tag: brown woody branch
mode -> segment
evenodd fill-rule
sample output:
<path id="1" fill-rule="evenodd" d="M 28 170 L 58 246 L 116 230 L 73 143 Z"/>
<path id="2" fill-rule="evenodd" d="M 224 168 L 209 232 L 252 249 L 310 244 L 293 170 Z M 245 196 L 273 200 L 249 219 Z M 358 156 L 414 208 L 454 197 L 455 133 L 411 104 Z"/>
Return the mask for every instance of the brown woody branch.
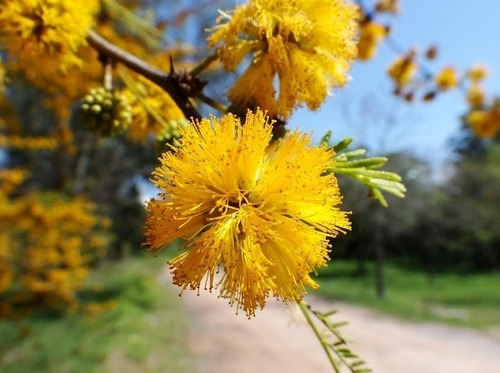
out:
<path id="1" fill-rule="evenodd" d="M 191 101 L 190 97 L 193 93 L 186 89 L 186 76 L 175 72 L 171 64 L 171 71 L 167 73 L 152 66 L 131 54 L 119 48 L 102 37 L 93 31 L 89 31 L 87 35 L 87 41 L 89 45 L 101 54 L 111 59 L 115 62 L 120 63 L 151 81 L 168 93 L 183 113 L 186 118 L 202 119 L 200 113 L 196 110 Z M 201 83 L 201 90 L 205 84 Z"/>

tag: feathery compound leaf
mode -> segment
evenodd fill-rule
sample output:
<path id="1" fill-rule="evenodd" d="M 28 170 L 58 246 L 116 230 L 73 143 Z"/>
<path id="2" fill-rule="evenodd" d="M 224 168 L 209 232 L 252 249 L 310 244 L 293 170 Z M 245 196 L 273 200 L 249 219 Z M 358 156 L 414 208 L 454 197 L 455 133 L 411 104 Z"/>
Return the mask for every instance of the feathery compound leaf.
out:
<path id="1" fill-rule="evenodd" d="M 406 190 L 405 186 L 401 182 L 401 177 L 395 173 L 387 171 L 379 170 L 387 162 L 387 158 L 383 157 L 366 157 L 367 149 L 358 149 L 347 151 L 348 146 L 352 143 L 353 138 L 348 138 L 328 147 L 335 151 L 335 165 L 327 171 L 332 172 L 337 175 L 347 175 L 365 185 L 368 189 L 368 196 L 376 199 L 385 207 L 389 206 L 382 192 L 390 193 L 400 198 L 404 198 Z M 321 144 L 328 144 L 332 133 L 329 130 L 321 140 Z"/>
<path id="2" fill-rule="evenodd" d="M 334 314 L 338 313 L 338 310 L 334 309 L 331 310 L 322 314 L 322 317 L 326 318 Z"/>
<path id="3" fill-rule="evenodd" d="M 342 140 L 331 148 L 336 152 L 334 153 L 338 153 L 344 150 L 351 144 L 354 139 L 352 138 L 347 138 Z M 330 139 L 330 135 L 328 138 L 328 142 Z M 331 131 L 329 131 L 330 133 L 331 135 Z"/>
<path id="4" fill-rule="evenodd" d="M 313 309 L 304 300 L 297 303 L 306 320 L 311 327 L 326 353 L 329 360 L 335 372 L 340 373 L 342 365 L 352 373 L 365 372 L 371 372 L 371 369 L 366 366 L 364 361 L 355 353 L 349 347 L 350 340 L 340 332 L 340 328 L 348 323 L 344 321 L 337 321 L 331 320 L 330 316 L 335 314 L 337 310 L 322 313 Z M 318 325 L 322 325 L 325 329 L 320 331 Z"/>
<path id="5" fill-rule="evenodd" d="M 368 158 L 355 160 L 343 161 L 342 163 L 342 167 L 345 168 L 366 168 L 368 169 L 373 168 L 377 168 L 383 166 L 387 161 L 387 159 L 383 157 L 374 157 L 372 158 Z"/>
<path id="6" fill-rule="evenodd" d="M 328 130 L 325 134 L 321 139 L 320 141 L 320 145 L 325 145 L 323 144 L 329 145 L 330 140 L 332 132 L 331 130 Z"/>

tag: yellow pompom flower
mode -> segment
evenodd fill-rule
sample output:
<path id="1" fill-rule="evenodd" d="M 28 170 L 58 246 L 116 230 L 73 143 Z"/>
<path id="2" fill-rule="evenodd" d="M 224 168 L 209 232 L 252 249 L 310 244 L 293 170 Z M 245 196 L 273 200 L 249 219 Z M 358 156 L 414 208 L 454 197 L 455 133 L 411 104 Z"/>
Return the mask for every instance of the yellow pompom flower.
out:
<path id="1" fill-rule="evenodd" d="M 477 83 L 473 83 L 469 88 L 467 92 L 467 100 L 471 108 L 480 108 L 484 106 L 485 102 L 485 92 L 482 86 L 481 86 Z"/>
<path id="2" fill-rule="evenodd" d="M 377 12 L 385 12 L 389 13 L 396 14 L 400 12 L 400 4 L 399 0 L 378 0 L 376 4 L 375 9 Z"/>
<path id="3" fill-rule="evenodd" d="M 473 111 L 467 116 L 466 121 L 470 126 L 472 130 L 477 137 L 484 138 L 492 138 L 500 133 L 500 110 L 496 110 L 493 106 L 490 110 L 477 110 Z"/>
<path id="4" fill-rule="evenodd" d="M 481 82 L 483 80 L 488 76 L 489 72 L 488 66 L 487 66 L 483 64 L 476 64 L 470 68 L 467 72 L 467 77 L 473 81 L 471 82 L 477 83 Z"/>
<path id="5" fill-rule="evenodd" d="M 171 241 L 180 237 L 187 239 L 187 251 L 169 262 L 175 285 L 195 290 L 220 288 L 220 295 L 250 316 L 265 305 L 266 297 L 273 296 L 284 301 L 300 300 L 305 292 L 305 286 L 318 288 L 309 274 L 317 267 L 326 265 L 328 259 L 329 239 L 350 228 L 346 213 L 338 209 L 341 199 L 335 175 L 324 172 L 332 166 L 333 152 L 325 147 L 310 146 L 311 137 L 297 131 L 270 145 L 272 125 L 261 110 L 254 113 L 248 111 L 244 125 L 232 113 L 220 118 L 205 119 L 182 130 L 180 146 L 162 155 L 161 164 L 153 174 L 153 182 L 164 191 L 160 199 L 150 200 L 148 207 L 146 245 L 153 251 L 159 250 Z M 222 279 L 215 277 L 223 267 Z"/>
<path id="6" fill-rule="evenodd" d="M 418 70 L 418 64 L 414 61 L 413 54 L 410 53 L 408 56 L 401 56 L 396 59 L 389 67 L 387 71 L 389 76 L 391 77 L 397 86 L 404 86 L 410 83 L 413 79 Z"/>
<path id="7" fill-rule="evenodd" d="M 4 46 L 12 55 L 10 56 L 32 69 L 43 69 L 49 66 L 58 66 L 62 72 L 69 68 L 78 65 L 82 62 L 75 54 L 79 47 L 86 44 L 85 40 L 87 31 L 93 24 L 93 15 L 98 10 L 99 2 L 95 0 L 88 1 L 60 0 L 25 0 L 21 1 L 3 1 L 0 5 L 0 25 L 1 39 Z"/>
<path id="8" fill-rule="evenodd" d="M 13 169 L 0 169 L 0 192 L 7 195 L 15 191 L 16 188 L 26 180 L 30 173 L 24 169 L 18 168 Z"/>
<path id="9" fill-rule="evenodd" d="M 457 87 L 459 83 L 458 75 L 454 67 L 448 66 L 442 69 L 435 77 L 435 81 L 437 88 L 441 91 L 447 91 Z"/>
<path id="10" fill-rule="evenodd" d="M 369 60 L 374 57 L 378 47 L 382 40 L 386 37 L 388 33 L 388 29 L 383 25 L 379 23 L 369 21 L 371 22 L 365 22 L 360 25 L 360 37 L 358 43 L 358 53 L 357 58 L 361 60 Z"/>
<path id="11" fill-rule="evenodd" d="M 237 107 L 254 109 L 259 106 L 267 110 L 272 116 L 279 115 L 287 118 L 295 107 L 305 104 L 312 110 L 317 109 L 323 102 L 330 87 L 342 87 L 348 80 L 348 71 L 352 62 L 356 57 L 356 42 L 358 7 L 343 0 L 250 0 L 248 4 L 238 7 L 231 15 L 224 13 L 222 19 L 229 20 L 215 27 L 213 34 L 207 39 L 211 46 L 219 45 L 218 52 L 221 60 L 227 70 L 234 71 L 246 56 L 251 54 L 252 58 L 248 67 L 229 92 L 229 98 Z M 274 84 L 276 76 L 279 82 L 277 95 Z"/>
<path id="12" fill-rule="evenodd" d="M 52 137 L 36 137 L 13 135 L 0 135 L 0 147 L 9 147 L 26 150 L 52 150 L 58 147 L 58 142 L 56 138 Z"/>

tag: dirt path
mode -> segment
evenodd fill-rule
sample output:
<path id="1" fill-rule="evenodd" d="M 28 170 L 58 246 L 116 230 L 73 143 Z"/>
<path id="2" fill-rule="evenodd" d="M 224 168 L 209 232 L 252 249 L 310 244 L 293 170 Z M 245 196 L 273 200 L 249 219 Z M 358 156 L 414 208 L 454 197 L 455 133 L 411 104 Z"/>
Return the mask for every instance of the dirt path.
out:
<path id="1" fill-rule="evenodd" d="M 193 292 L 185 292 L 181 299 L 192 322 L 191 347 L 199 358 L 198 371 L 202 373 L 285 373 L 332 372 L 325 355 L 310 329 L 300 317 L 300 311 L 272 300 L 255 318 L 248 320 L 244 314 L 235 317 L 234 308 L 230 308 L 223 299 L 217 299 L 216 294 L 202 293 L 199 297 Z M 380 315 L 366 309 L 312 298 L 307 300 L 316 308 L 322 310 L 339 309 L 338 317 L 351 323 L 344 328 L 345 333 L 355 338 L 357 342 L 351 348 L 360 354 L 376 373 L 500 373 L 500 340 L 475 331 L 434 324 L 421 324 L 406 322 Z"/>

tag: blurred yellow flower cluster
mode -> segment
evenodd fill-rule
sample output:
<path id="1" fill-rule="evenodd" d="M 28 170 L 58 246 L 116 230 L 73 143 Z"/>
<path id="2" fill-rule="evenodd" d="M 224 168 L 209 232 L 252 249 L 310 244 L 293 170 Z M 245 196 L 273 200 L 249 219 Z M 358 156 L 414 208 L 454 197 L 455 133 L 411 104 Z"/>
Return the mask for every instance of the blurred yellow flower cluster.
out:
<path id="1" fill-rule="evenodd" d="M 16 188 L 23 183 L 25 179 L 30 175 L 25 169 L 15 168 L 17 169 L 0 169 L 0 194 L 5 196 L 10 194 L 15 191 Z"/>
<path id="2" fill-rule="evenodd" d="M 60 122 L 64 122 L 69 120 L 74 102 L 91 89 L 99 85 L 102 77 L 102 65 L 99 61 L 97 52 L 87 46 L 82 46 L 74 56 L 80 60 L 85 60 L 85 68 L 76 65 L 68 68 L 64 72 L 60 71 L 56 64 L 49 64 L 48 62 L 40 72 L 38 68 L 32 69 L 28 68 L 20 61 L 9 61 L 8 68 L 8 73 L 12 75 L 17 74 L 21 75 L 28 83 L 42 90 L 47 94 L 43 101 L 44 106 L 53 111 Z"/>
<path id="3" fill-rule="evenodd" d="M 97 57 L 97 52 L 87 46 L 86 35 L 89 28 L 94 26 L 94 15 L 99 9 L 100 2 L 96 0 L 87 1 L 55 0 L 30 0 L 26 1 L 11 1 L 3 2 L 0 6 L 0 29 L 2 33 L 3 46 L 8 52 L 8 73 L 13 74 L 19 74 L 30 84 L 41 89 L 49 95 L 43 100 L 46 107 L 52 110 L 60 121 L 68 121 L 74 101 L 81 96 L 96 84 L 96 80 L 100 78 L 102 69 Z"/>
<path id="4" fill-rule="evenodd" d="M 481 109 L 485 105 L 486 101 L 486 94 L 484 89 L 482 85 L 483 80 L 488 76 L 489 72 L 488 67 L 481 64 L 477 64 L 473 66 L 466 72 L 466 76 L 469 80 L 470 84 L 467 91 L 467 100 L 471 109 Z"/>
<path id="5" fill-rule="evenodd" d="M 412 50 L 406 55 L 402 56 L 398 56 L 391 64 L 388 68 L 387 72 L 394 82 L 397 88 L 403 87 L 409 84 L 414 78 L 418 70 L 418 65 L 415 59 L 415 54 Z"/>
<path id="6" fill-rule="evenodd" d="M 474 109 L 468 114 L 466 118 L 466 122 L 470 125 L 472 130 L 478 137 L 483 138 L 492 138 L 500 134 L 500 98 L 497 98 L 489 107 L 479 108 Z"/>
<path id="7" fill-rule="evenodd" d="M 96 215 L 94 204 L 83 198 L 75 198 L 63 201 L 59 195 L 28 194 L 14 199 L 9 198 L 2 187 L 0 194 L 0 241 L 7 245 L 1 245 L 0 256 L 0 265 L 2 269 L 0 279 L 0 294 L 13 313 L 20 304 L 38 306 L 42 304 L 53 309 L 64 312 L 73 311 L 78 305 L 77 292 L 83 285 L 91 263 L 103 254 L 103 249 L 107 242 L 100 226 L 100 220 Z M 0 179 L 0 187 L 9 178 Z M 3 308 L 4 313 L 9 310 Z"/>
<path id="8" fill-rule="evenodd" d="M 390 38 L 390 27 L 381 23 L 378 18 L 380 13 L 388 13 L 394 16 L 400 12 L 400 2 L 396 0 L 378 0 L 370 11 L 364 3 L 360 1 L 360 31 L 358 43 L 358 59 L 364 61 L 372 59 L 376 54 L 378 47 L 384 40 L 388 40 L 388 46 L 395 51 L 398 55 L 387 68 L 387 74 L 394 84 L 394 94 L 411 103 L 419 94 L 422 100 L 428 102 L 433 100 L 439 93 L 449 91 L 458 87 L 460 83 L 458 72 L 453 66 L 446 66 L 436 73 L 432 73 L 418 58 L 423 57 L 429 62 L 435 60 L 438 54 L 438 49 L 435 45 L 430 47 L 421 55 L 415 47 L 405 53 L 401 53 L 402 49 L 395 40 Z M 388 17 L 384 16 L 383 21 Z"/>
<path id="9" fill-rule="evenodd" d="M 470 107 L 473 109 L 481 108 L 485 103 L 485 92 L 481 85 L 477 84 L 472 84 L 469 88 L 467 92 L 467 101 Z"/>
<path id="10" fill-rule="evenodd" d="M 58 147 L 59 143 L 57 139 L 53 137 L 36 137 L 13 135 L 0 135 L 0 146 L 5 147 L 10 147 L 18 149 L 29 150 L 52 150 Z"/>
<path id="11" fill-rule="evenodd" d="M 446 91 L 457 87 L 459 83 L 459 80 L 457 72 L 455 68 L 451 66 L 447 66 L 442 69 L 435 77 L 435 82 L 439 91 Z"/>
<path id="12" fill-rule="evenodd" d="M 84 313 L 89 316 L 92 317 L 100 314 L 116 307 L 117 303 L 114 299 L 109 301 L 103 302 L 90 302 L 82 306 Z"/>
<path id="13" fill-rule="evenodd" d="M 250 316 L 264 306 L 267 297 L 272 296 L 285 301 L 301 300 L 305 291 L 305 286 L 318 287 L 309 274 L 317 267 L 326 265 L 330 238 L 350 227 L 346 214 L 338 209 L 341 199 L 335 176 L 324 172 L 333 165 L 333 152 L 323 147 L 311 146 L 311 137 L 296 131 L 271 145 L 272 124 L 262 111 L 249 112 L 243 125 L 238 118 L 230 114 L 220 118 L 205 119 L 181 130 L 180 146 L 172 152 L 163 154 L 160 165 L 153 174 L 153 182 L 165 192 L 161 198 L 151 200 L 148 207 L 146 242 L 150 249 L 156 251 L 175 239 L 181 237 L 188 239 L 188 250 L 170 262 L 174 283 L 185 289 L 220 288 L 220 295 Z M 215 276 L 223 268 L 222 279 Z"/>
<path id="14" fill-rule="evenodd" d="M 357 49 L 358 49 L 357 59 L 363 61 L 368 61 L 375 57 L 380 44 L 390 35 L 391 27 L 382 23 L 378 17 L 380 13 L 388 13 L 395 16 L 400 10 L 400 5 L 399 0 L 378 0 L 375 6 L 372 10 L 368 10 L 363 2 L 357 2 L 360 4 L 359 11 L 359 23 L 360 29 Z M 382 20 L 386 21 L 387 17 L 383 16 Z"/>
<path id="15" fill-rule="evenodd" d="M 480 138 L 492 138 L 500 134 L 500 98 L 488 98 L 482 83 L 486 79 L 489 74 L 489 68 L 483 64 L 476 64 L 466 71 L 465 76 L 467 85 L 466 98 L 469 105 L 469 111 L 465 117 L 465 121 L 470 127 L 473 133 Z"/>
<path id="16" fill-rule="evenodd" d="M 479 83 L 483 81 L 489 74 L 489 69 L 486 65 L 478 63 L 474 65 L 467 71 L 466 76 L 474 83 Z"/>
<path id="17" fill-rule="evenodd" d="M 0 95 L 3 95 L 5 89 L 6 71 L 5 66 L 2 60 L 0 58 Z"/>
<path id="18" fill-rule="evenodd" d="M 50 66 L 54 66 L 60 71 L 64 71 L 83 62 L 75 55 L 79 48 L 86 43 L 86 32 L 94 23 L 94 15 L 99 7 L 99 1 L 95 0 L 86 1 L 60 0 L 25 0 L 21 1 L 3 1 L 0 5 L 0 27 L 3 43 L 10 54 L 9 58 L 16 59 L 30 71 L 42 71 Z"/>
<path id="19" fill-rule="evenodd" d="M 11 286 L 13 274 L 13 269 L 11 265 L 11 244 L 9 235 L 5 232 L 0 232 L 0 295 L 4 292 Z M 2 310 L 0 306 L 0 318 L 2 315 Z"/>
<path id="20" fill-rule="evenodd" d="M 398 56 L 388 67 L 387 72 L 394 84 L 394 94 L 404 99 L 409 102 L 413 101 L 417 95 L 421 96 L 422 101 L 429 102 L 435 99 L 438 94 L 458 88 L 460 84 L 460 77 L 455 67 L 449 65 L 442 68 L 435 74 L 423 63 L 419 61 L 420 55 L 417 50 L 413 48 L 405 54 Z M 437 46 L 430 46 L 423 55 L 428 62 L 436 59 L 438 52 Z"/>
<path id="21" fill-rule="evenodd" d="M 128 128 L 129 137 L 134 141 L 143 142 L 151 135 L 161 141 L 169 141 L 180 136 L 179 129 L 188 124 L 182 112 L 168 94 L 156 85 L 141 77 L 138 77 L 132 81 L 124 92 L 131 106 L 132 118 L 132 122 Z"/>
<path id="22" fill-rule="evenodd" d="M 400 1 L 398 0 L 378 0 L 375 6 L 375 10 L 378 12 L 392 13 L 395 14 L 399 13 L 401 8 Z"/>
<path id="23" fill-rule="evenodd" d="M 358 44 L 358 53 L 357 58 L 364 61 L 372 59 L 375 55 L 378 48 L 380 44 L 389 33 L 389 28 L 377 22 L 371 21 L 365 21 L 360 23 L 360 34 Z"/>
<path id="24" fill-rule="evenodd" d="M 247 4 L 240 6 L 231 14 L 223 13 L 208 40 L 211 46 L 217 46 L 220 58 L 227 70 L 234 71 L 247 55 L 251 55 L 251 60 L 249 65 L 228 93 L 230 99 L 236 107 L 243 109 L 260 107 L 268 111 L 271 116 L 281 116 L 287 119 L 295 107 L 305 104 L 311 109 L 317 109 L 323 102 L 330 88 L 342 87 L 348 80 L 348 71 L 356 55 L 357 7 L 343 0 L 298 0 L 294 1 L 280 0 L 250 0 Z"/>

